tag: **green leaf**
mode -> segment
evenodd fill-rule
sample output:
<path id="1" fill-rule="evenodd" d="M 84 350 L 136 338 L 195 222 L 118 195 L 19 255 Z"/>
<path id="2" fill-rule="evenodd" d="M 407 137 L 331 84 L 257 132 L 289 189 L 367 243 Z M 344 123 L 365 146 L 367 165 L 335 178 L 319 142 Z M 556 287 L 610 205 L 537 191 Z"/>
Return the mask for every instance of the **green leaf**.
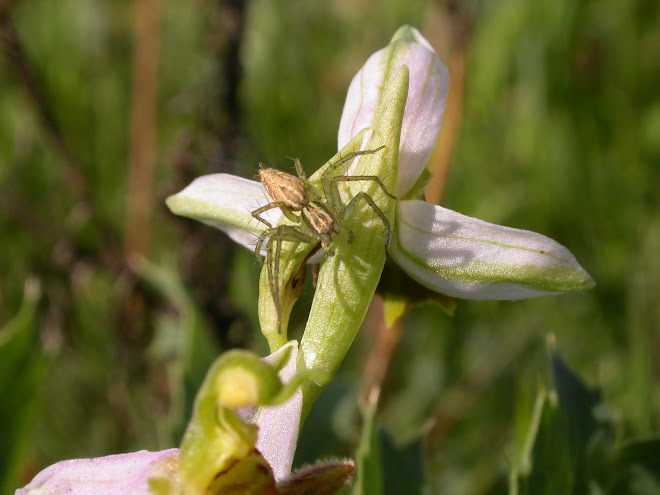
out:
<path id="1" fill-rule="evenodd" d="M 39 282 L 31 279 L 26 282 L 23 301 L 19 313 L 0 330 L 0 411 L 0 489 L 0 493 L 9 493 L 16 487 L 18 471 L 26 447 L 26 443 L 32 432 L 32 424 L 39 405 L 39 391 L 43 383 L 45 365 L 38 342 L 37 308 L 41 293 Z"/>
<path id="2" fill-rule="evenodd" d="M 645 437 L 632 439 L 615 448 L 615 458 L 614 463 L 622 465 L 631 466 L 635 465 L 642 466 L 650 471 L 660 480 L 660 435 L 654 435 Z"/>
<path id="3" fill-rule="evenodd" d="M 660 435 L 653 435 L 629 440 L 614 449 L 612 460 L 607 472 L 610 482 L 610 488 L 608 492 L 612 494 L 635 493 L 656 494 L 660 493 Z M 646 486 L 646 492 L 637 491 L 635 487 Z"/>
<path id="4" fill-rule="evenodd" d="M 165 315 L 158 320 L 154 337 L 148 350 L 149 357 L 168 366 L 172 379 L 168 381 L 170 388 L 169 392 L 174 398 L 170 412 L 159 426 L 168 444 L 179 441 L 184 431 L 191 412 L 196 392 L 201 384 L 207 371 L 220 352 L 220 346 L 213 338 L 205 324 L 195 303 L 188 294 L 174 261 L 157 264 L 142 259 L 133 263 L 134 270 L 157 290 L 176 310 L 176 315 Z"/>
<path id="5" fill-rule="evenodd" d="M 612 433 L 608 425 L 598 421 L 595 415 L 596 408 L 602 404 L 602 395 L 600 391 L 589 389 L 581 380 L 565 363 L 558 354 L 552 354 L 551 361 L 554 383 L 561 408 L 567 418 L 571 443 L 571 450 L 577 455 L 583 455 L 586 451 L 588 444 L 599 429 L 603 429 L 608 433 Z"/>
<path id="6" fill-rule="evenodd" d="M 514 464 L 510 474 L 510 495 L 527 494 L 553 494 L 560 493 L 580 495 L 598 490 L 602 493 L 603 487 L 609 484 L 612 432 L 611 425 L 595 413 L 603 409 L 601 394 L 598 390 L 589 389 L 557 354 L 551 354 L 550 359 L 555 390 L 547 393 L 543 389 L 538 394 L 528 429 L 527 437 L 523 442 L 518 462 Z"/>
<path id="7" fill-rule="evenodd" d="M 385 494 L 390 495 L 421 495 L 424 483 L 423 460 L 423 438 L 419 436 L 404 446 L 398 446 L 385 431 L 381 429 L 381 449 L 383 461 Z"/>
<path id="8" fill-rule="evenodd" d="M 380 448 L 380 442 L 376 418 L 378 399 L 378 393 L 372 393 L 368 403 L 364 407 L 362 412 L 363 424 L 360 442 L 356 453 L 357 465 L 357 481 L 353 490 L 353 495 L 385 495 L 384 491 L 382 465 L 382 454 Z"/>
<path id="9" fill-rule="evenodd" d="M 516 466 L 511 474 L 509 495 L 544 495 L 569 494 L 573 493 L 574 469 L 566 421 L 555 399 L 551 396 L 549 400 L 543 400 L 541 415 L 536 411 L 530 424 L 528 440 L 521 462 L 521 466 Z"/>

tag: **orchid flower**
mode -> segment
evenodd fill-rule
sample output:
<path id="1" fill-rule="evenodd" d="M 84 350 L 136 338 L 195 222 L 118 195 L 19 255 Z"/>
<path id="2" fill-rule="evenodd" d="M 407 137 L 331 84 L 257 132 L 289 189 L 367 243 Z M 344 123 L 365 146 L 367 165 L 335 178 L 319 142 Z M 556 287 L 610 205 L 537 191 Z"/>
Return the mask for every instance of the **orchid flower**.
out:
<path id="1" fill-rule="evenodd" d="M 394 138 L 381 143 L 398 157 L 376 174 L 385 182 L 394 174 L 393 189 L 398 200 L 391 205 L 378 206 L 392 218 L 387 255 L 413 279 L 428 289 L 456 298 L 471 299 L 513 300 L 587 289 L 594 285 L 592 278 L 579 264 L 569 250 L 546 236 L 532 232 L 488 223 L 418 199 L 428 174 L 425 167 L 439 134 L 449 83 L 447 70 L 428 43 L 416 29 L 405 26 L 399 29 L 388 46 L 372 55 L 354 78 L 349 88 L 338 134 L 339 149 L 345 154 L 352 150 L 373 148 L 365 134 L 373 134 L 378 126 L 383 131 L 382 113 L 393 108 L 394 100 L 402 96 L 392 89 L 398 76 L 407 69 L 409 82 L 403 90 L 405 103 L 400 130 Z M 263 186 L 257 182 L 225 174 L 215 174 L 198 178 L 179 193 L 169 198 L 167 204 L 174 213 L 203 221 L 225 231 L 231 238 L 252 250 L 256 239 L 267 227 L 253 218 L 249 213 L 268 201 Z M 282 217 L 279 208 L 267 211 L 269 223 L 276 226 Z M 273 349 L 286 342 L 285 336 L 277 337 L 264 331 Z M 360 158 L 357 166 L 373 157 Z"/>
<path id="2" fill-rule="evenodd" d="M 314 299 L 301 344 L 300 369 L 315 370 L 326 378 L 302 386 L 304 399 L 303 416 L 336 371 L 361 324 L 382 273 L 386 255 L 415 281 L 426 288 L 448 296 L 467 299 L 520 299 L 587 289 L 595 285 L 590 276 L 578 263 L 568 249 L 540 234 L 492 224 L 419 200 L 428 175 L 425 167 L 439 134 L 449 83 L 447 70 L 428 43 L 416 29 L 406 26 L 399 29 L 388 46 L 372 55 L 354 78 L 349 88 L 338 134 L 339 152 L 329 163 L 358 150 L 382 150 L 355 159 L 349 170 L 353 176 L 376 176 L 388 190 L 396 193 L 396 202 L 380 194 L 374 184 L 347 182 L 342 198 L 347 201 L 361 192 L 369 195 L 389 224 L 389 228 L 374 220 L 374 210 L 366 205 L 341 219 L 342 226 L 350 235 L 339 235 L 321 262 Z M 199 220 L 224 230 L 231 238 L 249 249 L 254 249 L 255 239 L 267 231 L 267 226 L 252 217 L 251 212 L 270 201 L 261 183 L 225 174 L 216 174 L 198 178 L 182 191 L 166 200 L 173 213 Z M 291 288 L 301 285 L 297 279 L 314 248 L 312 242 L 282 242 L 278 273 L 280 301 L 273 303 L 272 268 L 264 265 L 260 282 L 259 311 L 261 329 L 273 351 L 286 343 L 286 323 L 281 330 L 275 322 L 280 313 L 285 324 L 297 294 Z M 265 212 L 270 225 L 296 225 L 275 208 Z M 318 185 L 327 163 L 308 179 Z"/>

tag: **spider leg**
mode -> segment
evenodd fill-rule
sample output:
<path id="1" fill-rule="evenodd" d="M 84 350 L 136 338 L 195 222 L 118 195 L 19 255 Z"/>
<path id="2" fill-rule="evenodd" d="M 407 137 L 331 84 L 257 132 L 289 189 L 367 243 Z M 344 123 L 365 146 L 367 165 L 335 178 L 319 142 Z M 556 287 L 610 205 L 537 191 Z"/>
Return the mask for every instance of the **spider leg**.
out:
<path id="1" fill-rule="evenodd" d="M 291 159 L 294 163 L 295 169 L 296 167 L 296 172 L 299 180 L 305 185 L 307 184 L 307 177 L 303 167 L 299 158 L 292 158 L 287 156 L 287 158 Z"/>
<path id="2" fill-rule="evenodd" d="M 360 200 L 363 200 L 368 203 L 368 204 L 377 215 L 387 230 L 388 231 L 387 236 L 389 241 L 389 234 L 390 224 L 382 211 L 376 204 L 370 196 L 364 192 L 358 192 L 353 198 L 342 212 L 342 219 L 345 218 L 351 214 Z"/>
<path id="3" fill-rule="evenodd" d="M 266 260 L 269 285 L 276 312 L 278 333 L 281 333 L 281 323 L 282 303 L 280 287 L 280 269 L 282 249 L 282 243 L 286 241 L 293 242 L 302 242 L 311 243 L 318 242 L 317 238 L 300 231 L 293 226 L 287 225 L 281 225 L 270 229 L 261 234 L 258 243 L 260 249 L 267 237 L 268 239 Z"/>
<path id="4" fill-rule="evenodd" d="M 382 181 L 378 176 L 336 176 L 331 179 L 331 183 L 336 190 L 339 182 L 371 181 L 376 184 L 385 195 L 392 199 L 397 199 L 394 195 L 390 193 L 385 185 Z"/>
<path id="5" fill-rule="evenodd" d="M 300 159 L 296 158 L 295 160 L 294 158 L 294 163 L 298 177 L 305 186 L 307 183 L 307 178 L 304 170 L 301 163 Z"/>
<path id="6" fill-rule="evenodd" d="M 336 192 L 332 190 L 331 181 L 331 174 L 336 173 L 339 168 L 344 165 L 348 165 L 356 157 L 375 153 L 386 147 L 384 145 L 377 148 L 369 150 L 361 150 L 352 152 L 340 158 L 335 162 L 330 164 L 323 173 L 320 180 L 326 199 L 331 205 L 332 208 L 336 208 L 340 203 L 340 199 L 338 195 L 338 189 Z"/>
<path id="7" fill-rule="evenodd" d="M 254 218 L 268 226 L 269 230 L 270 229 L 274 228 L 271 223 L 261 216 L 260 214 L 272 209 L 279 208 L 282 212 L 290 221 L 295 222 L 299 221 L 297 216 L 282 202 L 271 202 L 251 212 L 251 214 Z"/>
<path id="8" fill-rule="evenodd" d="M 255 247 L 254 253 L 260 265 L 263 265 L 263 260 L 261 256 L 261 249 L 264 243 L 269 237 L 272 229 L 268 229 L 261 233 L 258 238 Z M 267 246 L 267 252 L 268 250 L 268 244 Z"/>

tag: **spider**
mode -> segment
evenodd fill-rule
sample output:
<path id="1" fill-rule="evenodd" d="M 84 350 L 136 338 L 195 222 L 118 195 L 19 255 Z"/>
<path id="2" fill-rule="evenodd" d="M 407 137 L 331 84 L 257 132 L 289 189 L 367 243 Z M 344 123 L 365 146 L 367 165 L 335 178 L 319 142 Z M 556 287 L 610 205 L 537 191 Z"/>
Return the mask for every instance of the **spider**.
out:
<path id="1" fill-rule="evenodd" d="M 395 199 L 378 176 L 350 176 L 338 175 L 338 169 L 343 165 L 347 165 L 356 157 L 377 152 L 385 147 L 381 147 L 371 150 L 355 151 L 337 159 L 334 163 L 329 162 L 320 179 L 320 188 L 308 180 L 299 159 L 294 159 L 297 176 L 272 168 L 268 168 L 261 164 L 257 177 L 264 186 L 271 202 L 253 211 L 252 216 L 269 227 L 258 238 L 255 248 L 255 254 L 261 263 L 260 250 L 268 238 L 266 259 L 269 283 L 276 309 L 278 332 L 281 333 L 281 308 L 279 276 L 282 241 L 303 242 L 315 245 L 319 243 L 332 255 L 333 253 L 328 249 L 332 241 L 341 231 L 340 219 L 349 216 L 359 201 L 364 199 L 388 229 L 389 223 L 385 215 L 366 192 L 358 192 L 344 208 L 338 186 L 339 182 L 361 181 L 374 181 L 386 196 Z M 274 226 L 260 215 L 264 212 L 278 207 L 287 218 L 298 225 L 282 225 Z"/>

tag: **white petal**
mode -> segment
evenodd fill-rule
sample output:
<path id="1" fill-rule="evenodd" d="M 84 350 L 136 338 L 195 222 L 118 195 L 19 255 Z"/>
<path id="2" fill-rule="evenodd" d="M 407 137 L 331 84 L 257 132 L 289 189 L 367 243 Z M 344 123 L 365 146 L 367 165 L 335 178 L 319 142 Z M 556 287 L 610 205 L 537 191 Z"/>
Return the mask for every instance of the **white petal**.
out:
<path id="1" fill-rule="evenodd" d="M 168 198 L 166 202 L 171 211 L 178 215 L 198 220 L 225 231 L 235 242 L 243 245 L 253 251 L 256 238 L 266 229 L 266 225 L 253 218 L 250 212 L 269 203 L 262 183 L 227 174 L 213 174 L 197 178 L 188 186 L 180 192 Z M 261 215 L 273 225 L 276 225 L 281 215 L 281 210 L 274 207 Z"/>
<path id="2" fill-rule="evenodd" d="M 258 438 L 256 447 L 272 468 L 276 482 L 290 475 L 297 443 L 301 419 L 303 396 L 300 387 L 287 402 L 279 406 L 245 409 L 240 412 L 243 419 L 259 426 Z M 287 360 L 278 373 L 280 380 L 284 383 L 289 382 L 296 373 L 296 366 L 298 351 L 298 342 L 291 341 L 263 360 L 273 365 L 278 364 L 284 353 L 289 353 Z"/>
<path id="3" fill-rule="evenodd" d="M 399 167 L 396 196 L 401 198 L 413 187 L 423 170 L 435 145 L 441 125 L 449 84 L 449 78 L 447 70 L 429 44 L 416 29 L 405 26 L 398 30 L 389 46 L 372 55 L 351 82 L 342 115 L 338 136 L 339 149 L 343 148 L 358 132 L 373 125 L 374 114 L 383 86 L 390 78 L 394 77 L 402 65 L 407 65 L 410 72 L 408 98 L 404 115 L 400 145 Z"/>
<path id="4" fill-rule="evenodd" d="M 178 455 L 178 448 L 157 452 L 142 451 L 126 454 L 115 455 L 99 458 L 67 460 L 52 465 L 37 474 L 33 480 L 22 489 L 16 490 L 15 495 L 44 495 L 59 494 L 82 495 L 149 495 L 148 479 L 155 474 L 162 474 L 165 463 L 171 463 L 175 466 Z"/>
<path id="5" fill-rule="evenodd" d="M 592 278 L 578 263 L 570 251 L 550 238 L 533 232 L 496 225 L 460 214 L 451 210 L 420 201 L 400 201 L 397 205 L 397 217 L 390 252 L 391 256 L 411 277 L 430 289 L 452 296 L 467 299 L 514 300 L 591 288 L 594 284 Z"/>

